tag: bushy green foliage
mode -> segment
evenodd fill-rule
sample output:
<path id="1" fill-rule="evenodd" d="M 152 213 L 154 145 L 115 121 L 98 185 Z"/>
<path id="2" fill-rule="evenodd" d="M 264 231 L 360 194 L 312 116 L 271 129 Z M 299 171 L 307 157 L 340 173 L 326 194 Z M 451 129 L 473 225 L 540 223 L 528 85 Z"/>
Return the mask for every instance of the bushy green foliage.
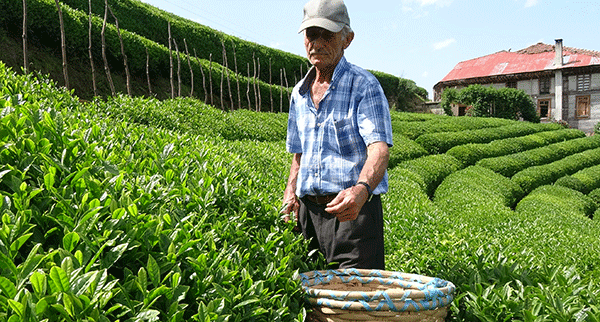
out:
<path id="1" fill-rule="evenodd" d="M 441 116 L 431 117 L 433 114 L 429 117 L 416 118 L 416 120 L 424 120 L 416 122 L 415 118 L 409 117 L 400 118 L 396 117 L 392 118 L 392 125 L 395 133 L 399 133 L 413 140 L 424 134 L 444 132 L 458 132 L 468 130 L 491 128 L 516 124 L 516 122 L 510 120 L 490 118 L 458 118 L 446 116 Z M 397 113 L 403 116 L 404 113 Z M 409 112 L 407 115 L 411 115 Z"/>
<path id="2" fill-rule="evenodd" d="M 591 191 L 588 195 L 596 204 L 599 209 L 600 207 L 600 188 L 599 188 Z"/>
<path id="3" fill-rule="evenodd" d="M 0 321 L 67 321 L 84 320 L 107 321 L 304 321 L 308 307 L 293 273 L 323 267 L 322 259 L 306 263 L 306 242 L 278 219 L 281 199 L 292 155 L 285 152 L 285 140 L 263 140 L 265 132 L 285 133 L 285 116 L 245 111 L 224 113 L 192 100 L 155 101 L 120 98 L 101 103 L 82 104 L 68 92 L 55 89 L 51 82 L 10 73 L 0 64 L 0 142 L 0 220 Z M 387 269 L 444 278 L 457 285 L 457 297 L 451 305 L 448 321 L 594 321 L 600 314 L 598 303 L 600 247 L 597 241 L 600 222 L 586 218 L 594 191 L 589 196 L 555 185 L 520 203 L 516 212 L 510 208 L 521 192 L 514 182 L 483 167 L 473 166 L 463 170 L 455 157 L 443 154 L 408 160 L 389 170 L 390 191 L 383 196 Z M 258 124 L 274 117 L 272 126 L 242 131 L 241 139 L 225 139 L 219 122 Z M 214 127 L 216 135 L 202 135 L 204 123 Z M 425 122 L 416 116 L 397 115 L 391 117 L 412 118 L 414 122 Z M 196 133 L 191 120 L 201 122 Z M 436 190 L 431 182 L 443 179 Z M 426 192 L 434 189 L 433 201 Z"/>
<path id="4" fill-rule="evenodd" d="M 467 113 L 468 116 L 485 117 L 495 117 L 516 120 L 522 118 L 527 121 L 539 123 L 540 119 L 537 114 L 536 107 L 530 96 L 521 90 L 510 88 L 503 88 L 497 89 L 493 87 L 489 87 L 475 84 L 460 90 L 451 88 L 444 90 L 440 104 L 448 115 L 452 115 L 451 108 L 451 104 L 458 103 L 470 106 Z"/>
<path id="5" fill-rule="evenodd" d="M 566 187 L 558 185 L 545 185 L 537 188 L 520 201 L 516 208 L 516 211 L 526 213 L 533 216 L 538 212 L 543 211 L 550 215 L 555 215 L 560 214 L 564 216 L 570 215 L 591 217 L 596 210 L 597 207 L 593 200 L 582 193 Z"/>
<path id="6" fill-rule="evenodd" d="M 598 122 L 594 127 L 594 134 L 598 135 L 599 133 L 600 135 L 600 122 Z"/>
<path id="7" fill-rule="evenodd" d="M 426 150 L 422 146 L 402 135 L 397 133 L 396 132 L 393 136 L 394 145 L 389 149 L 390 156 L 389 161 L 389 167 L 394 168 L 398 163 L 409 160 L 418 158 L 424 156 L 428 154 Z"/>
<path id="8" fill-rule="evenodd" d="M 585 194 L 589 193 L 595 189 L 600 188 L 600 165 L 594 165 L 596 166 L 589 167 L 581 170 L 577 172 L 570 177 L 581 182 L 581 189 L 575 189 Z"/>
<path id="9" fill-rule="evenodd" d="M 579 130 L 573 129 L 567 129 L 563 130 L 549 131 L 527 135 L 522 137 L 507 138 L 493 141 L 489 143 L 472 143 L 456 146 L 450 149 L 446 152 L 461 161 L 465 165 L 472 165 L 481 159 L 497 157 L 522 152 L 528 150 L 545 146 L 553 143 L 585 137 L 585 133 Z"/>
<path id="10" fill-rule="evenodd" d="M 447 204 L 448 206 L 455 203 L 459 200 L 469 200 L 473 202 L 477 202 L 477 200 L 487 200 L 487 203 L 497 203 L 506 207 L 513 207 L 522 198 L 524 194 L 521 188 L 509 179 L 486 168 L 478 166 L 472 166 L 465 169 L 455 172 L 447 177 L 435 192 L 434 201 L 439 204 Z M 451 210 L 458 211 L 458 208 Z M 478 198 L 473 198 L 474 194 Z"/>
<path id="11" fill-rule="evenodd" d="M 461 168 L 462 168 L 462 164 L 455 158 L 446 154 L 436 155 L 424 156 L 416 159 L 405 161 L 395 166 L 400 169 L 406 169 L 420 176 L 425 184 L 425 191 L 427 195 L 432 196 L 438 186 L 447 176 Z"/>
<path id="12" fill-rule="evenodd" d="M 578 171 L 595 165 L 600 164 L 600 148 L 598 148 L 570 155 L 560 160 L 550 163 L 527 168 L 515 174 L 512 179 L 515 183 L 519 184 L 524 191 L 528 193 L 540 186 L 554 183 L 555 181 L 564 176 L 573 174 Z"/>
<path id="13" fill-rule="evenodd" d="M 456 146 L 472 143 L 487 143 L 496 140 L 521 136 L 543 131 L 558 130 L 560 126 L 548 123 L 537 124 L 531 123 L 517 123 L 505 126 L 472 130 L 467 130 L 456 132 L 444 132 L 424 134 L 418 137 L 415 141 L 420 144 L 431 154 L 440 153 L 444 153 Z"/>
<path id="14" fill-rule="evenodd" d="M 573 176 L 568 175 L 562 177 L 557 180 L 554 184 L 558 186 L 562 186 L 570 189 L 584 193 L 589 190 L 586 186 L 582 181 L 577 178 Z"/>
<path id="15" fill-rule="evenodd" d="M 508 177 L 512 177 L 516 173 L 532 166 L 542 165 L 556 161 L 573 154 L 600 147 L 600 136 L 594 137 L 586 137 L 553 144 L 535 149 L 499 157 L 483 159 L 475 164 L 489 168 L 496 172 Z"/>

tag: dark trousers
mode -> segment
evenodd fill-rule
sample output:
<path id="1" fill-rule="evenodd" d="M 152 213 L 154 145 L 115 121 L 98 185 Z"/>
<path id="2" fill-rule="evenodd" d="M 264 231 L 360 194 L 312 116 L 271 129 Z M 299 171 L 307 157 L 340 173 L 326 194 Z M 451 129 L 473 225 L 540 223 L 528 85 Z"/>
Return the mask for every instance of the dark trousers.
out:
<path id="1" fill-rule="evenodd" d="M 356 220 L 352 221 L 341 222 L 334 216 L 324 211 L 325 206 L 314 203 L 305 198 L 301 198 L 298 219 L 304 237 L 311 240 L 309 247 L 318 250 L 323 253 L 328 263 L 332 263 L 332 268 L 385 269 L 384 256 L 383 221 L 383 214 L 380 195 L 374 195 L 362 208 Z"/>

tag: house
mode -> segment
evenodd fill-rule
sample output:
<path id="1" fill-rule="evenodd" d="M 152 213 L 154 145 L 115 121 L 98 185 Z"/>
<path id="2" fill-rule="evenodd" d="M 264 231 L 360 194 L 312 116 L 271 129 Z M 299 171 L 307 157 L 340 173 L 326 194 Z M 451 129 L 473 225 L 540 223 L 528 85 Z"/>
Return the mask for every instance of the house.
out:
<path id="1" fill-rule="evenodd" d="M 489 55 L 458 63 L 443 79 L 434 86 L 434 101 L 440 101 L 443 90 L 450 87 L 459 89 L 474 84 L 489 85 L 497 88 L 510 87 L 521 89 L 530 95 L 537 105 L 538 113 L 543 121 L 567 121 L 572 128 L 577 128 L 589 133 L 593 131 L 594 126 L 600 121 L 600 52 L 567 47 L 563 47 L 562 39 L 557 39 L 554 45 L 539 43 L 515 52 L 507 51 L 502 51 Z M 454 111 L 454 115 L 461 115 L 465 111 L 457 106 Z"/>

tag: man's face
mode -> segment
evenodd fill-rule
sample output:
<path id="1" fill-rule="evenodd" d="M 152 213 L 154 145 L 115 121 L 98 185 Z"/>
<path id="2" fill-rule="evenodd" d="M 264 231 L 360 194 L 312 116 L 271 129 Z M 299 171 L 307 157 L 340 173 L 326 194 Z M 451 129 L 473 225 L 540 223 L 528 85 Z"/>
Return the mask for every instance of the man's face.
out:
<path id="1" fill-rule="evenodd" d="M 320 70 L 328 68 L 335 68 L 335 67 L 342 57 L 345 49 L 349 46 L 353 35 L 349 34 L 344 41 L 341 32 L 334 33 L 322 28 L 316 27 L 310 27 L 305 30 L 304 36 L 304 41 L 308 59 L 316 68 Z"/>

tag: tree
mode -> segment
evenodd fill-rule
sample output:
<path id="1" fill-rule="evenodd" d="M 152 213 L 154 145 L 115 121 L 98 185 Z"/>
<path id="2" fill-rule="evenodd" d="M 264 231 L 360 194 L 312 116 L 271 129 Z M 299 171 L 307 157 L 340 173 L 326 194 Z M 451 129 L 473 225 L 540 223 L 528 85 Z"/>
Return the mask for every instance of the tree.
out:
<path id="1" fill-rule="evenodd" d="M 518 120 L 521 119 L 532 122 L 539 123 L 540 119 L 535 104 L 529 95 L 522 90 L 511 88 L 504 88 L 498 89 L 475 84 L 461 90 L 451 88 L 444 90 L 442 97 L 441 106 L 448 115 L 452 115 L 451 104 L 457 103 L 469 106 L 467 115 L 478 117 L 493 117 Z"/>

